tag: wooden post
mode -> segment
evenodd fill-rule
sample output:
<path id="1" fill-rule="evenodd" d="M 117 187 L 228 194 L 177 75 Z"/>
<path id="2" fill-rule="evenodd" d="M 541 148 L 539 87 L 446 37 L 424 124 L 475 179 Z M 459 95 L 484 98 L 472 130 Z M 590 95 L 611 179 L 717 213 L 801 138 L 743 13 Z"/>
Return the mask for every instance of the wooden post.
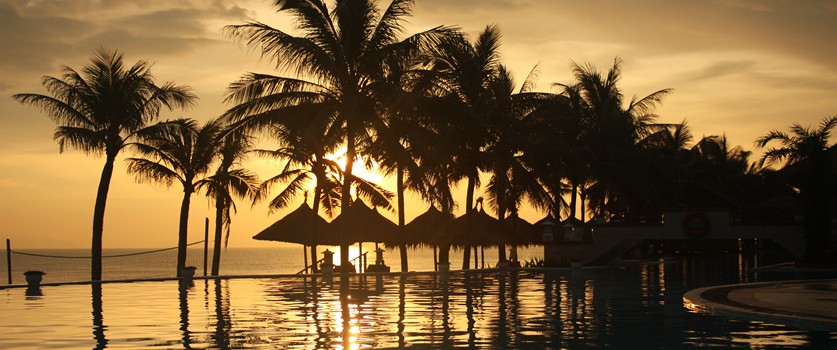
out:
<path id="1" fill-rule="evenodd" d="M 304 261 L 304 268 L 303 272 L 307 274 L 308 273 L 307 271 L 309 266 L 308 263 L 308 254 L 307 247 L 304 243 L 303 245 Z"/>
<path id="2" fill-rule="evenodd" d="M 208 254 L 208 249 L 209 227 L 209 219 L 207 216 L 205 219 L 205 229 L 204 250 L 204 263 L 203 268 L 204 276 L 207 276 Z"/>
<path id="3" fill-rule="evenodd" d="M 433 247 L 433 255 L 434 267 L 434 271 L 438 271 L 438 262 L 437 247 L 435 244 Z"/>
<path id="4" fill-rule="evenodd" d="M 6 241 L 7 260 L 8 276 L 8 284 L 12 284 L 12 273 L 11 254 L 10 243 L 10 239 L 7 238 Z"/>

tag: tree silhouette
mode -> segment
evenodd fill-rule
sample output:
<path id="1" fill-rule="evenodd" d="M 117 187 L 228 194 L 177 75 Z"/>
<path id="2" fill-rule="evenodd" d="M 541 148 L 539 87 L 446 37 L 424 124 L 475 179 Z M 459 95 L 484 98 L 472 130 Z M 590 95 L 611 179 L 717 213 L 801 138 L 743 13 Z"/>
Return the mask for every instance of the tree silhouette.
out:
<path id="1" fill-rule="evenodd" d="M 245 198 L 251 198 L 255 195 L 258 178 L 254 173 L 244 168 L 240 164 L 250 150 L 253 142 L 251 137 L 240 130 L 234 129 L 219 133 L 219 148 L 220 162 L 214 174 L 196 183 L 196 190 L 205 189 L 207 197 L 213 201 L 216 209 L 212 267 L 211 276 L 219 276 L 222 235 L 225 248 L 230 236 L 231 218 L 230 210 L 236 211 L 234 197 Z M 227 126 L 228 130 L 233 126 Z"/>
<path id="2" fill-rule="evenodd" d="M 163 108 L 169 109 L 190 107 L 197 99 L 187 87 L 168 82 L 158 86 L 150 72 L 150 64 L 141 60 L 127 68 L 123 62 L 123 55 L 117 51 L 100 49 L 80 72 L 65 66 L 61 78 L 46 76 L 42 78 L 42 85 L 49 91 L 50 95 L 27 93 L 12 96 L 21 103 L 36 106 L 51 117 L 58 125 L 53 138 L 58 141 L 61 153 L 67 147 L 75 148 L 89 155 L 105 156 L 105 164 L 101 174 L 94 207 L 91 252 L 91 280 L 97 281 L 102 279 L 102 244 L 105 208 L 115 160 L 121 150 L 135 139 L 135 135 L 149 123 L 156 119 Z"/>
<path id="3" fill-rule="evenodd" d="M 170 186 L 176 182 L 182 184 L 183 196 L 180 213 L 178 239 L 177 276 L 181 277 L 181 270 L 185 267 L 188 232 L 188 222 L 191 197 L 209 171 L 218 154 L 219 141 L 218 137 L 222 130 L 219 120 L 213 120 L 200 127 L 195 120 L 179 119 L 158 124 L 143 137 L 143 142 L 133 146 L 143 158 L 128 158 L 128 172 L 135 175 L 138 182 L 155 182 Z"/>
<path id="4" fill-rule="evenodd" d="M 759 148 L 763 148 L 772 143 L 778 142 L 781 146 L 768 148 L 760 160 L 761 165 L 785 162 L 783 170 L 790 185 L 799 190 L 799 198 L 802 205 L 806 235 L 806 252 L 803 260 L 810 262 L 821 262 L 828 259 L 829 240 L 831 235 L 830 220 L 830 212 L 834 205 L 834 199 L 837 195 L 837 185 L 834 180 L 835 176 L 834 163 L 837 158 L 837 144 L 829 144 L 832 129 L 837 125 L 837 115 L 824 119 L 816 129 L 804 127 L 797 123 L 790 125 L 791 135 L 775 129 L 754 141 Z"/>
<path id="5" fill-rule="evenodd" d="M 417 51 L 433 46 L 449 30 L 439 27 L 400 40 L 400 34 L 404 31 L 403 22 L 411 13 L 414 2 L 410 0 L 394 0 L 381 12 L 373 0 L 338 1 L 331 7 L 321 0 L 276 0 L 277 12 L 289 13 L 293 18 L 300 35 L 296 36 L 257 22 L 225 27 L 226 33 L 250 46 L 257 47 L 263 55 L 274 60 L 278 68 L 289 70 L 311 81 L 273 76 L 250 74 L 232 86 L 228 100 L 238 104 L 227 112 L 226 118 L 237 119 L 247 118 L 250 126 L 278 123 L 287 118 L 316 118 L 321 128 L 341 130 L 346 147 L 345 181 L 342 186 L 341 208 L 348 208 L 352 186 L 352 167 L 358 156 L 358 147 L 371 141 L 369 132 L 382 115 L 379 104 L 375 97 L 373 85 L 382 78 L 388 67 L 388 58 L 393 56 L 412 55 Z M 341 264 L 348 264 L 348 239 L 344 236 L 341 245 Z"/>

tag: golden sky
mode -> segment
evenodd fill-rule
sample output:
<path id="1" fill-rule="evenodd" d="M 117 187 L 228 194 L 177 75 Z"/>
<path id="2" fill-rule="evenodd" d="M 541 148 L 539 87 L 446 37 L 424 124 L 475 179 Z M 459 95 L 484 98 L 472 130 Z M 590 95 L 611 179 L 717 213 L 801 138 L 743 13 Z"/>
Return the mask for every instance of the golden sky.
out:
<path id="1" fill-rule="evenodd" d="M 731 142 L 753 151 L 753 139 L 772 129 L 786 130 L 793 121 L 810 126 L 837 112 L 837 0 L 784 1 L 780 0 L 623 1 L 503 0 L 419 0 L 408 27 L 414 32 L 439 25 L 455 25 L 474 35 L 489 24 L 498 24 L 503 34 L 503 59 L 521 81 L 534 65 L 541 65 L 538 90 L 551 91 L 553 82 L 570 83 L 570 64 L 590 62 L 605 71 L 617 56 L 624 58 L 622 86 L 627 96 L 643 96 L 663 88 L 676 89 L 659 110 L 660 122 L 678 123 L 686 118 L 695 136 L 727 134 Z M 60 155 L 52 137 L 54 122 L 33 108 L 20 105 L 9 96 L 26 92 L 46 93 L 39 83 L 41 75 L 59 76 L 62 64 L 80 69 L 99 46 L 121 50 L 129 64 L 141 59 L 155 63 L 152 72 L 160 82 L 169 81 L 192 86 L 200 99 L 199 106 L 186 112 L 164 113 L 162 118 L 190 117 L 202 121 L 218 116 L 228 107 L 221 102 L 227 85 L 247 71 L 275 73 L 272 64 L 221 36 L 221 27 L 253 19 L 290 29 L 289 17 L 272 12 L 269 0 L 155 0 L 133 1 L 107 0 L 0 0 L 0 95 L 0 143 L 0 238 L 11 238 L 13 248 L 89 248 L 95 193 L 104 159 L 87 157 L 71 149 Z M 135 183 L 119 159 L 109 194 L 105 222 L 104 247 L 175 247 L 182 189 Z M 230 247 L 272 246 L 277 243 L 253 241 L 252 236 L 285 214 L 280 212 L 269 215 L 264 205 L 239 204 L 239 212 L 234 218 Z M 203 239 L 203 221 L 212 211 L 204 196 L 196 195 L 192 201 L 189 241 Z M 275 166 L 254 158 L 250 163 L 263 179 L 275 174 Z M 409 202 L 408 220 L 426 210 L 426 205 L 414 200 Z M 523 217 L 534 221 L 542 215 L 528 210 Z"/>

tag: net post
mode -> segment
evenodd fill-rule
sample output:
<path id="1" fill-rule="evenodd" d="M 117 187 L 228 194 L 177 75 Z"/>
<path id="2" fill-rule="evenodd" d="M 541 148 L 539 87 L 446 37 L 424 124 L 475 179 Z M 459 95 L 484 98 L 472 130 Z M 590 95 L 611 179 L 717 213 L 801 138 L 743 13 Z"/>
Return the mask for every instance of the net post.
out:
<path id="1" fill-rule="evenodd" d="M 7 270 L 8 276 L 8 284 L 12 284 L 12 273 L 11 254 L 10 243 L 10 239 L 6 239 L 7 264 L 8 272 Z"/>
<path id="2" fill-rule="evenodd" d="M 204 261 L 203 270 L 204 276 L 207 276 L 207 272 L 208 250 L 209 226 L 209 219 L 207 216 L 205 219 L 205 229 L 204 250 Z"/>

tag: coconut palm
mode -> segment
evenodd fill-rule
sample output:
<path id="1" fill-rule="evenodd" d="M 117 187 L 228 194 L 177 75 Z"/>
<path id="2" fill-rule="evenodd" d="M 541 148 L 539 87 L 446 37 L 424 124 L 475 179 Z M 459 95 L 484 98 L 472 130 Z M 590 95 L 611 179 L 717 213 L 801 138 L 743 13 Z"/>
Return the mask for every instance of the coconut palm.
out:
<path id="1" fill-rule="evenodd" d="M 834 159 L 837 158 L 837 143 L 829 144 L 832 130 L 837 126 L 837 115 L 824 119 L 816 129 L 795 123 L 790 126 L 791 134 L 774 130 L 756 140 L 756 144 L 760 149 L 777 142 L 782 146 L 768 148 L 760 160 L 761 165 L 785 162 L 783 170 L 788 177 L 788 182 L 799 191 L 799 198 L 802 205 L 806 232 L 806 251 L 804 261 L 819 262 L 827 260 L 830 234 L 830 211 L 834 204 L 834 199 L 837 195 L 837 185 L 835 181 Z"/>
<path id="2" fill-rule="evenodd" d="M 377 97 L 381 102 L 385 116 L 375 128 L 376 136 L 367 153 L 375 155 L 378 171 L 388 176 L 395 175 L 399 233 L 406 235 L 405 210 L 405 191 L 408 189 L 419 194 L 423 198 L 433 201 L 434 192 L 429 191 L 431 184 L 424 171 L 430 163 L 430 148 L 426 146 L 433 143 L 433 139 L 437 138 L 439 131 L 435 129 L 442 114 L 433 112 L 434 108 L 439 105 L 438 97 L 440 81 L 438 71 L 432 64 L 416 64 L 419 58 L 403 56 L 390 58 L 389 69 L 382 79 L 377 82 Z M 409 272 L 406 242 L 402 241 L 399 245 L 402 272 Z"/>
<path id="3" fill-rule="evenodd" d="M 599 212 L 623 213 L 630 207 L 637 208 L 651 204 L 659 206 L 666 199 L 665 194 L 658 191 L 659 177 L 663 174 L 650 159 L 637 149 L 638 142 L 654 131 L 653 122 L 657 117 L 652 111 L 672 89 L 662 89 L 639 99 L 635 97 L 626 103 L 618 84 L 621 78 L 621 60 L 616 58 L 612 67 L 604 74 L 591 65 L 573 65 L 573 73 L 576 81 L 573 85 L 555 84 L 569 100 L 582 128 L 579 130 L 578 143 L 587 149 L 588 158 L 585 165 L 588 171 L 573 183 L 573 187 L 586 182 L 593 183 L 586 189 L 591 204 L 599 208 Z M 571 201 L 571 212 L 574 207 L 574 197 Z M 574 188 L 573 197 L 579 192 Z"/>
<path id="4" fill-rule="evenodd" d="M 320 127 L 341 129 L 346 147 L 346 179 L 352 180 L 352 167 L 358 156 L 358 145 L 369 142 L 369 131 L 375 121 L 382 117 L 371 86 L 382 77 L 387 68 L 388 57 L 408 55 L 436 44 L 439 37 L 447 33 L 448 29 L 439 27 L 400 39 L 404 21 L 411 13 L 414 2 L 410 0 L 393 0 L 382 12 L 373 0 L 338 1 L 331 7 L 321 0 L 276 0 L 277 11 L 293 16 L 300 35 L 296 36 L 262 23 L 255 22 L 225 27 L 226 33 L 236 39 L 256 48 L 265 56 L 274 60 L 278 68 L 290 71 L 309 80 L 250 74 L 232 86 L 228 100 L 238 104 L 227 113 L 228 118 L 236 119 L 247 118 L 251 126 L 277 123 L 286 118 L 300 117 L 321 119 Z M 352 183 L 346 180 L 342 187 L 341 208 L 349 207 Z M 345 239 L 341 244 L 341 264 L 348 265 L 348 243 Z"/>
<path id="5" fill-rule="evenodd" d="M 500 32 L 497 26 L 487 26 L 478 36 L 472 44 L 465 35 L 452 36 L 443 41 L 434 55 L 434 59 L 437 63 L 445 83 L 446 95 L 449 101 L 447 125 L 442 129 L 453 139 L 443 143 L 449 146 L 452 158 L 456 165 L 452 174 L 455 179 L 467 178 L 465 209 L 467 214 L 474 210 L 474 197 L 476 189 L 480 186 L 480 171 L 489 170 L 489 160 L 483 150 L 488 142 L 487 114 L 493 107 L 489 90 L 489 84 L 496 75 L 500 64 Z M 468 269 L 470 261 L 470 246 L 464 245 L 463 269 Z"/>
<path id="6" fill-rule="evenodd" d="M 532 113 L 542 106 L 542 102 L 548 101 L 553 97 L 548 94 L 540 94 L 530 91 L 534 86 L 537 68 L 533 69 L 519 91 L 515 93 L 515 85 L 511 74 L 502 64 L 498 69 L 496 76 L 491 79 L 488 91 L 492 94 L 493 108 L 487 114 L 487 125 L 491 137 L 486 148 L 486 153 L 490 155 L 492 170 L 492 176 L 487 187 L 489 205 L 496 211 L 501 231 L 508 212 L 516 214 L 523 200 L 527 196 L 537 209 L 545 209 L 553 207 L 549 194 L 540 181 L 530 159 L 526 154 L 531 148 L 530 135 L 540 126 Z M 507 261 L 504 244 L 500 244 L 498 254 L 501 262 Z"/>
<path id="7" fill-rule="evenodd" d="M 150 71 L 151 65 L 141 60 L 127 68 L 123 62 L 123 56 L 120 52 L 101 49 L 93 57 L 90 64 L 84 67 L 80 72 L 65 66 L 61 78 L 46 76 L 41 80 L 50 95 L 29 93 L 13 95 L 13 98 L 22 103 L 38 107 L 52 118 L 58 125 L 54 135 L 61 152 L 67 147 L 78 149 L 87 154 L 96 156 L 105 155 L 105 162 L 99 182 L 94 208 L 91 253 L 91 280 L 102 280 L 102 249 L 103 227 L 107 196 L 115 160 L 121 150 L 134 139 L 136 133 L 160 115 L 161 109 L 188 108 L 197 100 L 188 87 L 168 82 L 158 86 Z"/>
<path id="8" fill-rule="evenodd" d="M 183 191 L 179 223 L 177 266 L 177 276 L 181 276 L 181 270 L 185 267 L 188 232 L 188 222 L 191 197 L 204 180 L 217 156 L 220 143 L 218 137 L 223 130 L 222 125 L 218 120 L 213 120 L 200 127 L 196 121 L 188 119 L 179 119 L 161 123 L 153 127 L 143 137 L 143 142 L 134 145 L 135 150 L 142 158 L 134 157 L 128 159 L 128 172 L 135 175 L 138 182 L 157 182 L 170 187 L 176 182 L 181 184 Z"/>
<path id="9" fill-rule="evenodd" d="M 314 191 L 313 212 L 319 214 L 321 205 L 328 217 L 334 217 L 340 201 L 341 169 L 336 161 L 326 158 L 326 154 L 334 152 L 334 142 L 326 141 L 332 139 L 334 135 L 326 135 L 322 137 L 305 137 L 284 127 L 274 126 L 270 134 L 281 143 L 282 147 L 274 150 L 257 150 L 258 154 L 285 162 L 281 172 L 261 184 L 256 195 L 256 200 L 266 199 L 271 190 L 278 185 L 285 185 L 282 191 L 273 198 L 268 206 L 270 211 L 286 208 L 302 191 L 307 191 L 310 182 L 314 181 Z M 316 262 L 317 252 L 316 244 L 312 244 L 310 248 L 312 261 Z M 317 266 L 313 263 L 313 272 L 317 272 Z M 311 233 L 316 236 L 321 233 L 315 231 Z"/>
<path id="10" fill-rule="evenodd" d="M 215 204 L 215 225 L 212 266 L 211 271 L 211 276 L 218 276 L 219 272 L 221 255 L 221 240 L 224 235 L 224 247 L 228 242 L 231 225 L 231 211 L 236 212 L 234 197 L 249 198 L 255 195 L 258 178 L 253 172 L 241 167 L 241 162 L 249 151 L 252 145 L 252 138 L 240 130 L 232 130 L 229 132 L 220 134 L 219 147 L 220 162 L 214 174 L 196 183 L 196 190 L 205 189 L 206 195 Z"/>

